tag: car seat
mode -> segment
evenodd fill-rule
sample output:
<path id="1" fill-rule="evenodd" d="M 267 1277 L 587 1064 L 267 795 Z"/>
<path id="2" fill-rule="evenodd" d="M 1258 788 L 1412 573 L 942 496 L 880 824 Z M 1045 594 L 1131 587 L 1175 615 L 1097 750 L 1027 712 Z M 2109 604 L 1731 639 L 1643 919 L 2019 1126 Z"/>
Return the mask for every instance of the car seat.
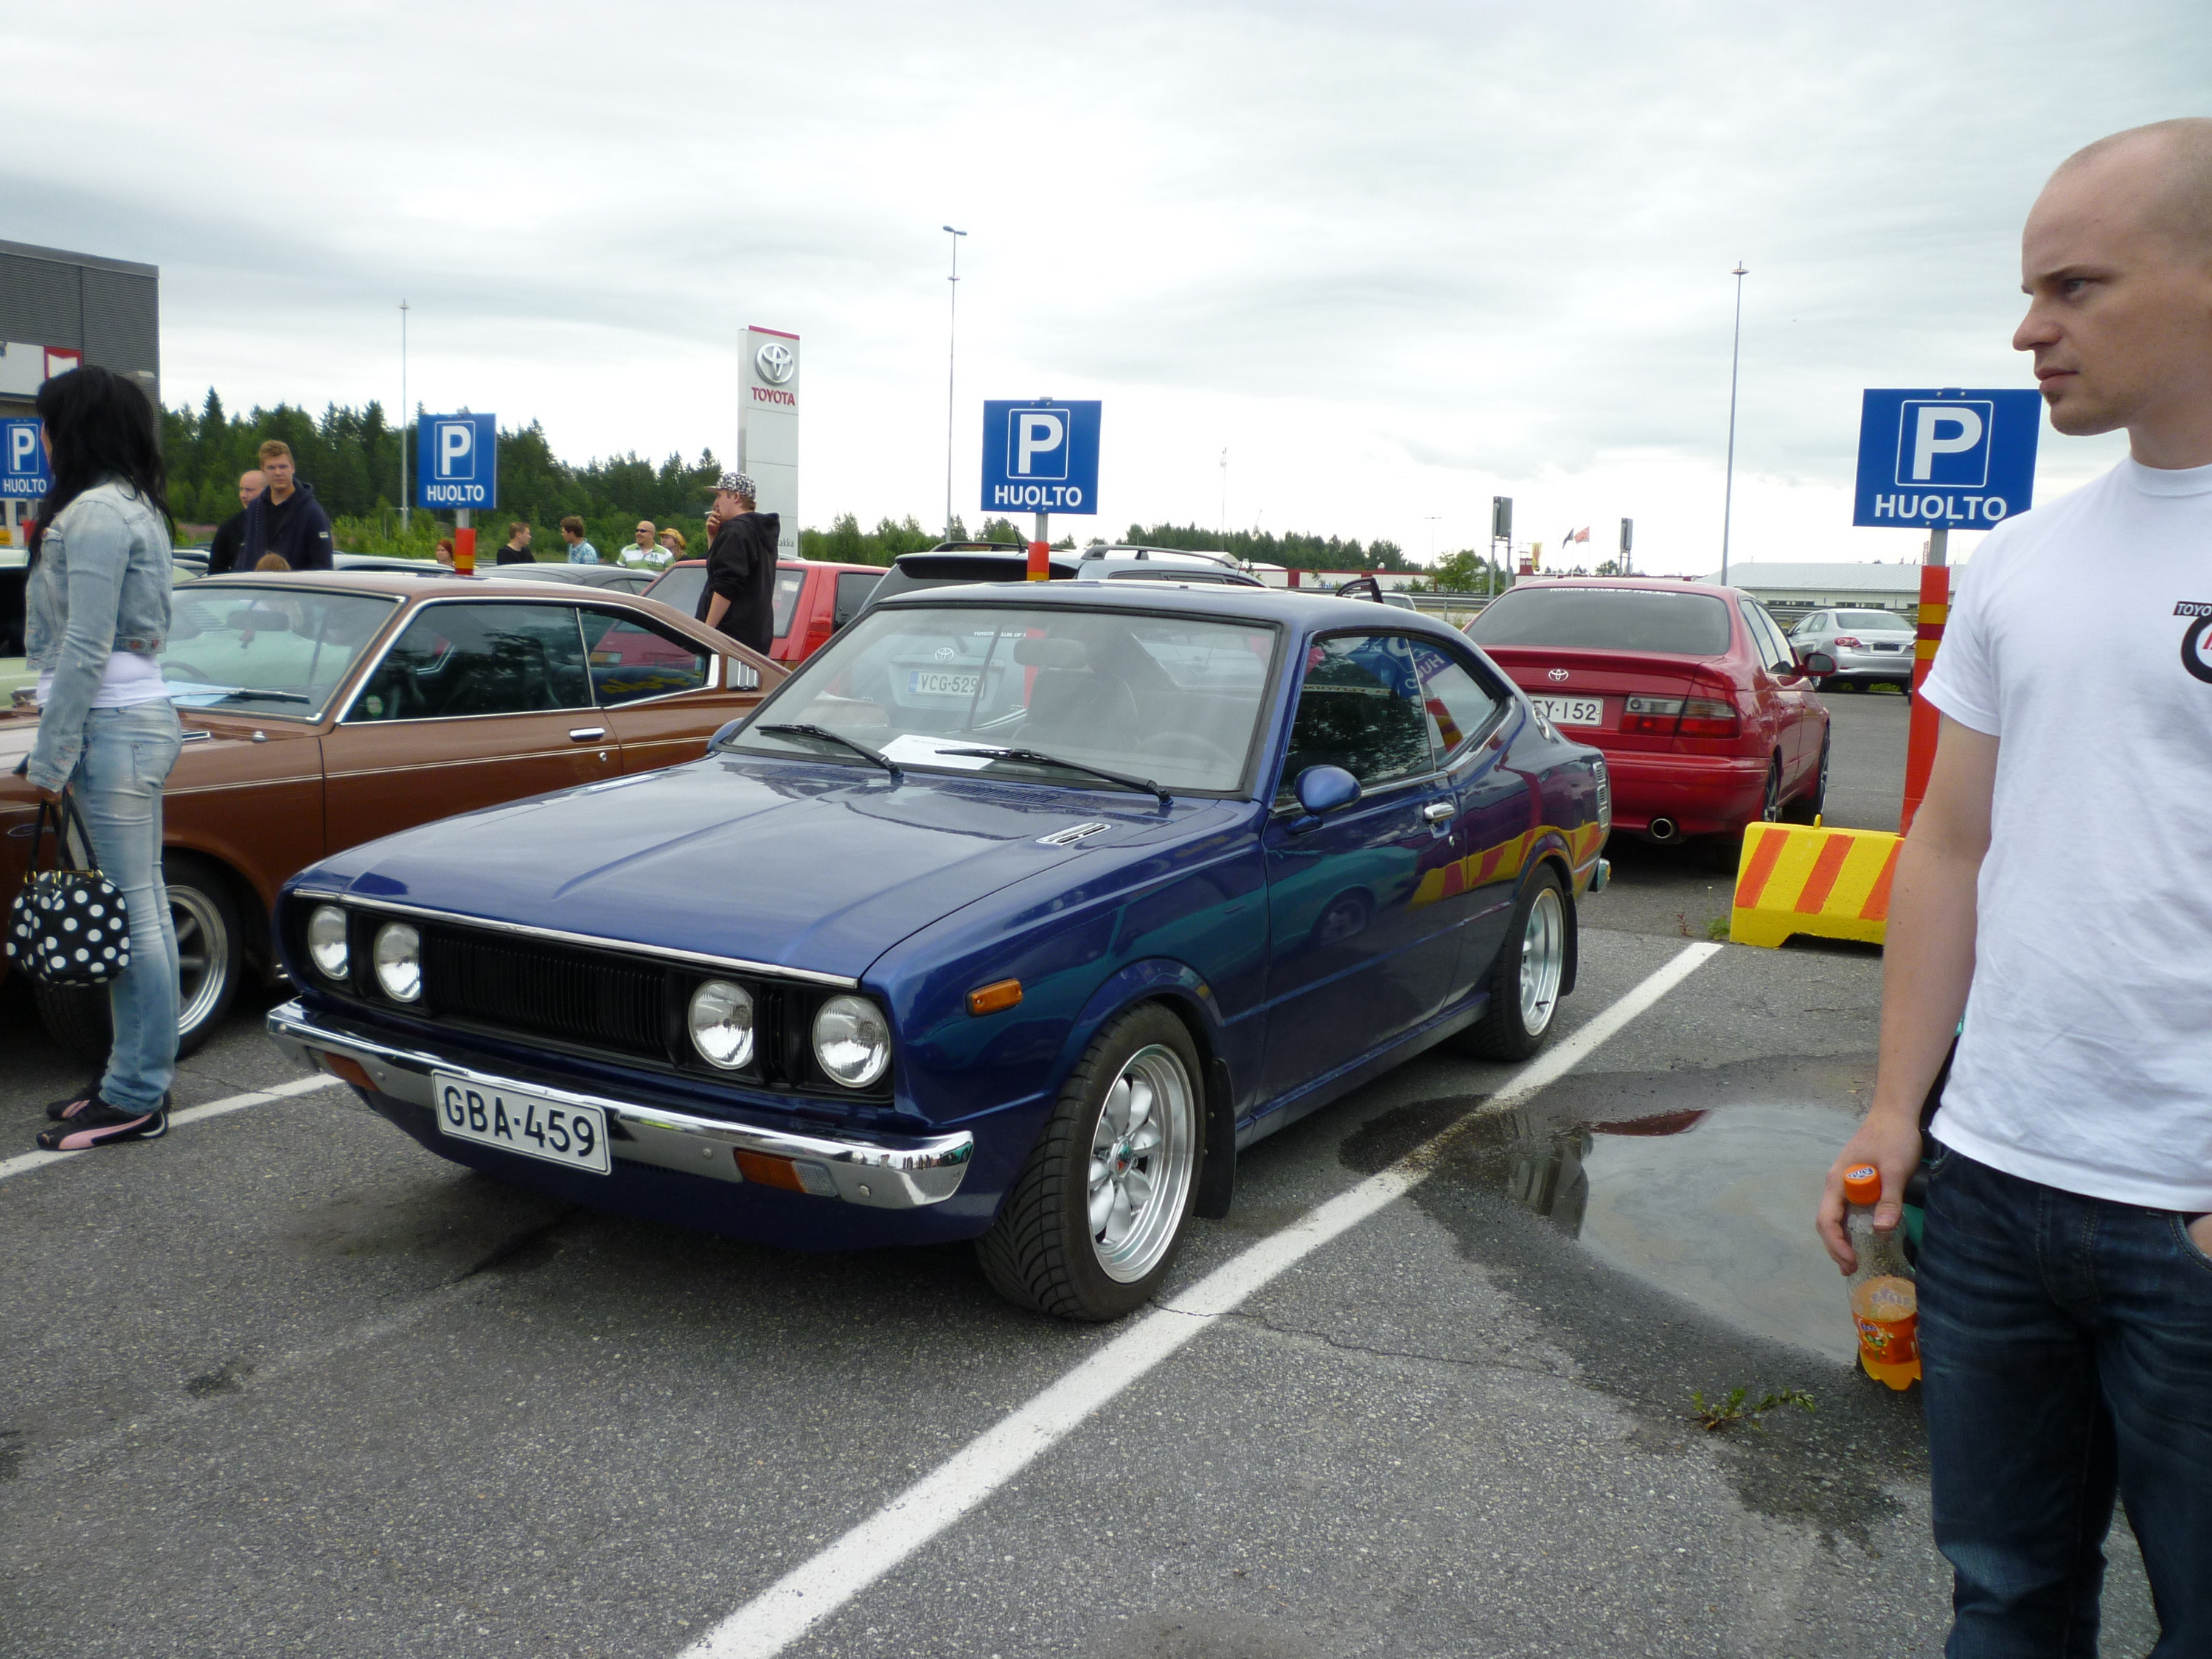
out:
<path id="1" fill-rule="evenodd" d="M 1016 641 L 1013 654 L 1016 664 L 1037 670 L 1030 691 L 1021 736 L 1024 745 L 1047 750 L 1057 743 L 1099 750 L 1127 747 L 1138 724 L 1135 696 L 1124 680 L 1092 671 L 1088 650 L 1080 641 L 1063 637 L 1025 638 Z"/>

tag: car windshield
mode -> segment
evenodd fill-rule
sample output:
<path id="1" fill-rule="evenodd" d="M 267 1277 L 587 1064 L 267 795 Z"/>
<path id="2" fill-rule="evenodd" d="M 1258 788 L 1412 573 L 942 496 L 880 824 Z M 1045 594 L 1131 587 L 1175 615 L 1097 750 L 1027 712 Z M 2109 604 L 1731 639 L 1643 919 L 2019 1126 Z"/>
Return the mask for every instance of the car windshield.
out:
<path id="1" fill-rule="evenodd" d="M 672 607 L 686 615 L 696 616 L 700 598 L 704 587 L 706 571 L 704 564 L 672 568 L 659 577 L 646 590 L 647 596 Z"/>
<path id="2" fill-rule="evenodd" d="M 1484 646 L 1518 646 L 1615 650 L 1696 656 L 1718 656 L 1729 651 L 1731 636 L 1726 606 L 1716 595 L 1647 589 L 1535 586 L 1508 592 L 1487 606 L 1466 629 L 1468 637 Z"/>
<path id="3" fill-rule="evenodd" d="M 832 640 L 730 743 L 744 750 L 868 764 L 836 738 L 878 750 L 898 766 L 1039 778 L 1088 787 L 1116 787 L 1033 761 L 952 752 L 969 748 L 1018 749 L 1156 782 L 1172 791 L 1231 792 L 1240 784 L 1253 743 L 1279 634 L 1268 623 L 1050 607 L 909 605 L 872 611 Z M 811 726 L 836 738 L 766 728 Z"/>
<path id="4" fill-rule="evenodd" d="M 175 591 L 169 640 L 157 659 L 173 702 L 179 707 L 248 713 L 257 717 L 315 719 L 400 603 L 398 598 L 278 587 L 260 588 L 212 582 Z"/>
<path id="5" fill-rule="evenodd" d="M 1856 610 L 1836 611 L 1835 626 L 1842 630 L 1882 631 L 1910 631 L 1911 626 L 1905 619 L 1887 611 Z"/>

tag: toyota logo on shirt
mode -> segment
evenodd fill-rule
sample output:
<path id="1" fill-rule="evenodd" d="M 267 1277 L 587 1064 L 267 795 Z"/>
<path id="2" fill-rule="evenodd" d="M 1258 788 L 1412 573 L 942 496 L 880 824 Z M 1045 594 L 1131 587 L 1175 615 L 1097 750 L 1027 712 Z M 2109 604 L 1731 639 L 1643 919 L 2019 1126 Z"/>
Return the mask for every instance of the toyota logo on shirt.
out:
<path id="1" fill-rule="evenodd" d="M 1568 671 L 1563 668 L 1555 668 L 1548 671 L 1548 678 L 1554 682 L 1565 682 L 1570 678 Z"/>
<path id="2" fill-rule="evenodd" d="M 788 346 L 780 342 L 771 341 L 762 344 L 756 355 L 756 364 L 761 376 L 769 385 L 780 386 L 787 383 L 796 371 L 796 356 Z"/>

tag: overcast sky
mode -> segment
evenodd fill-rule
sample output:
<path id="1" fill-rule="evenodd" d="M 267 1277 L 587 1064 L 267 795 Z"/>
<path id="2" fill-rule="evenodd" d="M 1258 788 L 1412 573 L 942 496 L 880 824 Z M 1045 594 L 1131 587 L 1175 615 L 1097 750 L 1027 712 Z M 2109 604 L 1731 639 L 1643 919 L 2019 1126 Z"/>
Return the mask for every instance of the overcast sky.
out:
<path id="1" fill-rule="evenodd" d="M 734 453 L 738 333 L 755 322 L 803 336 L 802 519 L 943 514 L 945 482 L 946 222 L 963 227 L 954 507 L 975 524 L 982 398 L 1103 398 L 1102 517 L 1054 521 L 1082 537 L 1163 519 L 1209 524 L 1230 524 L 1395 538 L 1416 556 L 1485 538 L 1492 495 L 1511 494 L 1524 538 L 1589 524 L 1597 557 L 1632 514 L 1644 568 L 1705 572 L 1718 562 L 1735 263 L 1746 263 L 1733 557 L 1915 559 L 1920 533 L 1850 529 L 1849 493 L 1862 386 L 2033 385 L 2008 337 L 2017 320 L 2019 221 L 2055 162 L 2106 131 L 2212 107 L 2212 8 L 2201 0 L 1633 3 L 809 3 L 162 5 L 76 0 L 0 12 L 12 106 L 0 236 L 159 264 L 167 401 L 399 403 L 399 299 L 410 301 L 410 398 L 541 421 L 559 454 Z M 2108 466 L 2120 441 L 2061 439 L 2045 428 L 2039 499 Z"/>

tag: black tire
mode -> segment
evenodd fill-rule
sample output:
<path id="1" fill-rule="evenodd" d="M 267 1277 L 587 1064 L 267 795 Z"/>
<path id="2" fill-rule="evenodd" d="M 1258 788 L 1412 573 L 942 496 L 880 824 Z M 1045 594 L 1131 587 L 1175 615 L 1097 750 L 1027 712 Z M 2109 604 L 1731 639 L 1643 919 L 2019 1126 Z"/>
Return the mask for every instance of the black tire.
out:
<path id="1" fill-rule="evenodd" d="M 1784 809 L 1784 817 L 1790 822 L 1809 825 L 1825 812 L 1825 798 L 1829 781 L 1832 732 L 1824 732 L 1817 773 L 1811 788 L 1793 799 Z"/>
<path id="2" fill-rule="evenodd" d="M 1531 1056 L 1542 1046 L 1555 1023 L 1570 944 L 1565 933 L 1575 927 L 1574 915 L 1555 870 L 1545 865 L 1526 885 L 1515 905 L 1506 939 L 1492 966 L 1487 984 L 1491 1000 L 1483 1019 L 1453 1038 L 1453 1047 L 1473 1058 L 1517 1061 Z M 1549 968 L 1551 984 L 1548 997 L 1531 1000 L 1525 993 L 1528 969 L 1540 980 L 1544 970 L 1531 966 L 1532 921 L 1547 908 L 1559 933 L 1554 945 L 1557 953 Z"/>
<path id="3" fill-rule="evenodd" d="M 1185 1235 L 1197 1191 L 1204 1130 L 1203 1072 L 1194 1041 L 1180 1019 L 1158 1004 L 1145 1004 L 1109 1023 L 1079 1060 L 993 1225 L 975 1243 L 976 1258 L 988 1283 L 1009 1301 L 1057 1317 L 1096 1322 L 1120 1319 L 1150 1300 L 1170 1270 Z M 1142 1232 L 1143 1249 L 1110 1267 L 1112 1217 L 1101 1230 L 1092 1228 L 1094 1143 L 1111 1126 L 1105 1115 L 1110 1097 L 1125 1075 L 1146 1067 L 1158 1082 L 1172 1071 L 1166 1056 L 1181 1067 L 1184 1092 L 1179 1140 L 1167 1090 L 1146 1082 L 1164 1134 L 1157 1152 L 1131 1157 L 1126 1141 L 1116 1145 L 1101 1184 L 1145 1172 L 1147 1158 L 1156 1158 L 1157 1207 L 1148 1205 L 1131 1230 Z"/>
<path id="4" fill-rule="evenodd" d="M 183 997 L 179 1010 L 179 1057 L 194 1053 L 227 1017 L 244 974 L 246 934 L 228 880 L 212 866 L 187 854 L 166 854 L 164 872 L 179 940 Z M 40 1020 L 51 1038 L 75 1057 L 90 1063 L 104 1062 L 112 1042 L 106 988 L 55 988 L 33 982 L 33 998 Z"/>

